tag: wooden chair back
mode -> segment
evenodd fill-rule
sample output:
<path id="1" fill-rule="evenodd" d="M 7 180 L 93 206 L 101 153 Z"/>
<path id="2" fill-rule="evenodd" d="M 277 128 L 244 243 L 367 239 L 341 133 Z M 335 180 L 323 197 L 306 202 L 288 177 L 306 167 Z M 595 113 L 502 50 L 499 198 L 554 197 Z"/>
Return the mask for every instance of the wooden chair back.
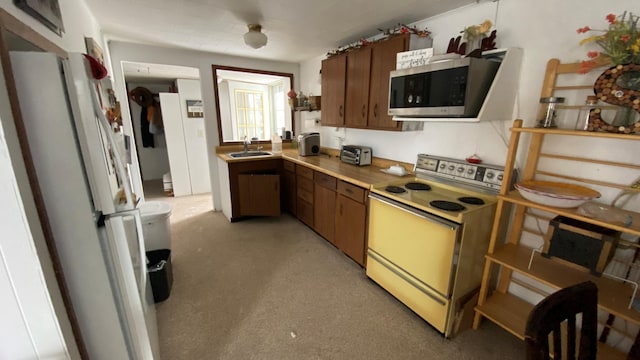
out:
<path id="1" fill-rule="evenodd" d="M 597 315 L 598 289 L 594 283 L 588 281 L 562 289 L 550 295 L 537 304 L 530 313 L 526 324 L 525 337 L 527 352 L 527 360 L 535 360 L 550 359 L 550 350 L 549 337 L 552 336 L 553 341 L 552 345 L 553 359 L 558 360 L 562 359 L 573 360 L 595 360 L 597 349 Z M 579 340 L 577 340 L 577 328 L 576 323 L 578 314 L 582 315 L 582 321 Z M 576 341 L 580 342 L 576 350 Z M 566 323 L 566 327 L 562 323 Z"/>

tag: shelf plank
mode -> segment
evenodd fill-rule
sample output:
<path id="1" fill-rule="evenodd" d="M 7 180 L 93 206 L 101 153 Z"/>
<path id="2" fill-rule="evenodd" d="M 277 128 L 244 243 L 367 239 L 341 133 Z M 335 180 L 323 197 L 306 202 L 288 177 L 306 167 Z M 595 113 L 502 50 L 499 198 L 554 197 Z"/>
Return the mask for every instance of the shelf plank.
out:
<path id="1" fill-rule="evenodd" d="M 518 128 L 512 127 L 511 130 L 512 132 L 535 133 L 540 133 L 550 135 L 565 135 L 574 136 L 595 137 L 616 139 L 633 140 L 640 140 L 640 136 L 632 134 L 626 134 L 614 133 L 602 132 L 580 131 L 573 130 L 569 129 L 547 128 L 536 128 L 524 127 Z"/>
<path id="2" fill-rule="evenodd" d="M 475 310 L 513 335 L 522 340 L 525 338 L 525 333 L 526 321 L 530 312 L 534 305 L 528 303 L 513 295 L 496 292 L 488 298 L 482 306 L 476 306 Z M 598 342 L 597 359 L 604 360 L 623 360 L 628 359 L 626 355 L 620 351 L 604 343 Z"/>
<path id="3" fill-rule="evenodd" d="M 525 328 L 528 315 L 533 307 L 533 305 L 528 303 L 517 297 L 510 294 L 504 294 L 496 291 L 494 294 L 487 298 L 486 302 L 482 305 L 476 306 L 475 310 L 521 340 L 525 340 Z"/>
<path id="4" fill-rule="evenodd" d="M 594 218 L 590 218 L 577 213 L 577 208 L 558 208 L 532 202 L 523 198 L 516 189 L 505 195 L 498 195 L 499 198 L 508 202 L 542 210 L 564 216 L 579 220 L 585 222 L 616 230 L 621 232 L 631 234 L 636 236 L 640 236 L 640 213 L 624 210 L 627 213 L 632 216 L 632 226 L 626 227 L 621 223 L 607 222 Z M 597 204 L 600 206 L 613 209 L 620 212 L 620 209 L 611 207 L 603 204 Z"/>
<path id="5" fill-rule="evenodd" d="M 628 305 L 632 295 L 632 286 L 610 278 L 594 276 L 587 272 L 572 268 L 551 259 L 544 258 L 538 252 L 534 257 L 531 269 L 527 269 L 531 253 L 531 249 L 527 247 L 513 244 L 507 244 L 496 249 L 495 253 L 486 255 L 487 259 L 502 265 L 510 269 L 524 274 L 544 284 L 557 289 L 563 288 L 589 280 L 595 283 L 598 289 L 599 308 L 620 318 L 640 325 L 640 313 L 633 308 L 629 309 Z"/>

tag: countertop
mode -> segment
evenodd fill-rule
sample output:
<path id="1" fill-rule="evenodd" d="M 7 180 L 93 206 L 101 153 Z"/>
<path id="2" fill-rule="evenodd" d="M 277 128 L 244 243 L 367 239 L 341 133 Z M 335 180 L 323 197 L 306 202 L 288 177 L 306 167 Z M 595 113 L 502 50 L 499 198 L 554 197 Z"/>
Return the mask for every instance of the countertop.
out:
<path id="1" fill-rule="evenodd" d="M 281 158 L 329 175 L 361 187 L 369 189 L 373 184 L 396 180 L 400 177 L 381 172 L 381 170 L 399 162 L 383 159 L 374 159 L 373 165 L 363 166 L 358 166 L 342 162 L 337 155 L 337 151 L 328 151 L 315 156 L 298 156 L 298 149 L 283 149 L 282 153 L 269 156 L 265 156 L 246 158 L 233 158 L 227 155 L 228 152 L 238 151 L 233 148 L 219 147 L 217 150 L 217 156 L 221 159 L 229 163 L 251 161 L 259 161 L 277 158 Z M 409 178 L 413 178 L 413 173 L 409 173 L 403 177 Z M 400 163 L 408 170 L 410 165 Z"/>

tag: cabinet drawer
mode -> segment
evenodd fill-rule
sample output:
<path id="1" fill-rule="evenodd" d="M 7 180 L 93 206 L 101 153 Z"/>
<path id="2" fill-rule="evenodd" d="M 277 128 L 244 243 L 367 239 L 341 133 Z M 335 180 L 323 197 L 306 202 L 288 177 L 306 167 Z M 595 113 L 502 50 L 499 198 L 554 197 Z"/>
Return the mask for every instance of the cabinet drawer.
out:
<path id="1" fill-rule="evenodd" d="M 294 163 L 290 161 L 285 161 L 287 160 L 283 161 L 283 166 L 284 170 L 292 172 L 296 173 L 295 172 L 295 163 Z"/>
<path id="2" fill-rule="evenodd" d="M 337 179 L 329 175 L 315 171 L 314 180 L 315 184 L 335 191 Z"/>
<path id="3" fill-rule="evenodd" d="M 308 179 L 313 180 L 313 175 L 314 171 L 311 169 L 304 166 L 298 165 L 295 166 L 296 170 L 296 174 L 303 177 Z"/>
<path id="4" fill-rule="evenodd" d="M 298 198 L 303 200 L 309 203 L 309 204 L 313 204 L 314 197 L 313 193 L 303 189 L 298 189 L 297 196 Z"/>
<path id="5" fill-rule="evenodd" d="M 297 218 L 307 225 L 313 228 L 313 205 L 305 201 L 298 197 L 297 202 Z"/>
<path id="6" fill-rule="evenodd" d="M 344 181 L 338 181 L 337 188 L 338 193 L 350 198 L 361 203 L 365 203 L 366 190 L 362 188 Z"/>
<path id="7" fill-rule="evenodd" d="M 300 190 L 305 190 L 309 192 L 313 193 L 313 181 L 309 179 L 299 176 L 297 176 L 297 189 Z"/>

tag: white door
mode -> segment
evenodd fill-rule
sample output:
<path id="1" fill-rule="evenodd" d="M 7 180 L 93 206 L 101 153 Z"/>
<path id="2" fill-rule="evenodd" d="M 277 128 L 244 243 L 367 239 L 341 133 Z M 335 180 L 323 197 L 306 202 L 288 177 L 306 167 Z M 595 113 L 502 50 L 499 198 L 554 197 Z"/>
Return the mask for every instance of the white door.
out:
<path id="1" fill-rule="evenodd" d="M 174 93 L 160 93 L 160 98 L 163 122 L 170 168 L 172 179 L 174 196 L 183 196 L 192 194 L 189 164 L 182 121 L 182 115 L 179 95 Z"/>

